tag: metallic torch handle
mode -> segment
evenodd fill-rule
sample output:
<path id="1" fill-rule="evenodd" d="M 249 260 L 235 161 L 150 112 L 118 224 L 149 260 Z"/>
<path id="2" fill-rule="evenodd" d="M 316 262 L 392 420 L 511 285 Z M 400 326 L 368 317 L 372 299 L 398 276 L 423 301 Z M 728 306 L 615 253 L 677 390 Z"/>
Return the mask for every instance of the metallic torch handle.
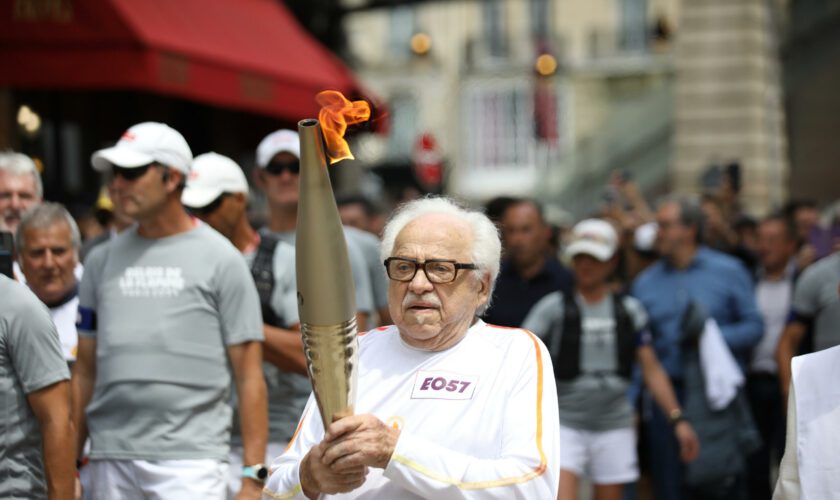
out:
<path id="1" fill-rule="evenodd" d="M 330 421 L 353 414 L 355 397 L 355 378 L 357 371 L 358 359 L 356 319 L 341 324 L 322 327 L 302 324 L 302 330 L 304 342 L 304 350 L 313 387 L 326 427 L 327 415 Z"/>
<path id="2" fill-rule="evenodd" d="M 298 123 L 301 150 L 300 191 L 298 210 L 296 245 L 296 265 L 298 292 L 298 305 L 308 370 L 325 428 L 336 419 L 353 413 L 357 372 L 356 310 L 354 285 L 345 238 L 328 173 L 322 133 L 318 120 L 308 119 Z"/>

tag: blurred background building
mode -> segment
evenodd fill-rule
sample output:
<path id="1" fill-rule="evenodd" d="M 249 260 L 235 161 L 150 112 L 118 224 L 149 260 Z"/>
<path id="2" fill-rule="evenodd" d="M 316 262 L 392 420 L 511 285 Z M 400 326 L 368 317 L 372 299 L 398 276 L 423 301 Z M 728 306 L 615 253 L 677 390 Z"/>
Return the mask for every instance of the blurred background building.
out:
<path id="1" fill-rule="evenodd" d="M 669 191 L 698 192 L 715 179 L 709 170 L 734 164 L 740 166 L 741 200 L 746 210 L 756 215 L 780 206 L 792 196 L 830 202 L 837 192 L 817 179 L 838 181 L 837 154 L 829 131 L 838 125 L 837 98 L 826 86 L 840 84 L 838 2 L 830 0 L 691 0 L 525 0 L 369 2 L 346 0 L 345 24 L 348 55 L 359 77 L 389 103 L 391 134 L 366 138 L 364 157 L 380 170 L 416 167 L 428 155 L 423 145 L 433 136 L 447 191 L 479 202 L 497 195 L 531 194 L 578 217 L 593 211 L 610 193 L 603 188 L 611 172 L 624 171 L 650 196 Z"/>
<path id="2" fill-rule="evenodd" d="M 358 76 L 376 92 L 388 99 L 392 118 L 390 136 L 369 138 L 365 156 L 392 165 L 413 165 L 423 151 L 422 137 L 432 136 L 440 151 L 447 190 L 480 202 L 497 195 L 533 195 L 576 214 L 596 208 L 609 173 L 615 169 L 630 171 L 647 190 L 667 188 L 671 130 L 673 126 L 673 30 L 679 15 L 679 2 L 632 0 L 560 1 L 539 0 L 489 1 L 426 2 L 360 12 L 348 17 L 346 26 Z"/>

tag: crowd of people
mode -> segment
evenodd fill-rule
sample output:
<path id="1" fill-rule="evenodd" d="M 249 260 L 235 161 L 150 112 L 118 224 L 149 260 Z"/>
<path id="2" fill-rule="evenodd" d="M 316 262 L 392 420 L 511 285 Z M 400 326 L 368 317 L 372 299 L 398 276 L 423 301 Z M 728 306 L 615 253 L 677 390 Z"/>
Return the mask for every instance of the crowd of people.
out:
<path id="1" fill-rule="evenodd" d="M 298 313 L 294 247 L 299 196 L 300 146 L 296 131 L 274 131 L 258 144 L 252 178 L 232 159 L 211 151 L 195 156 L 182 134 L 163 123 L 147 122 L 130 127 L 113 146 L 92 153 L 91 164 L 105 179 L 97 210 L 99 233 L 85 238 L 76 220 L 63 205 L 45 200 L 36 164 L 23 153 L 0 153 L 0 230 L 14 234 L 12 279 L 0 278 L 0 394 L 8 403 L 0 448 L 0 498 L 313 498 L 317 496 L 399 498 L 577 498 L 584 482 L 591 483 L 596 500 L 627 498 L 769 500 L 785 448 L 785 410 L 790 386 L 802 398 L 794 356 L 840 345 L 840 240 L 833 239 L 840 217 L 829 209 L 825 221 L 814 203 L 795 202 L 758 220 L 744 214 L 739 204 L 740 176 L 737 164 L 712 169 L 699 197 L 667 195 L 652 208 L 626 173 L 612 176 L 602 208 L 569 228 L 550 222 L 538 200 L 500 197 L 479 210 L 466 209 L 446 198 L 420 198 L 389 214 L 363 196 L 337 198 L 354 281 L 360 338 L 360 386 L 357 413 L 323 428 L 308 375 Z M 263 227 L 257 227 L 249 209 L 253 188 L 263 193 L 268 209 Z"/>
<path id="2" fill-rule="evenodd" d="M 496 297 L 504 297 L 485 314 L 489 322 L 532 330 L 544 340 L 555 362 L 561 424 L 561 499 L 577 498 L 576 480 L 583 475 L 594 484 L 595 498 L 636 498 L 645 496 L 632 485 L 639 477 L 638 455 L 651 480 L 654 499 L 770 499 L 785 440 L 785 411 L 793 356 L 839 345 L 838 328 L 840 270 L 837 207 L 829 207 L 823 218 L 814 202 L 793 202 L 757 220 L 740 212 L 737 165 L 721 168 L 699 196 L 665 196 L 652 209 L 626 174 L 615 173 L 606 189 L 611 195 L 596 214 L 571 228 L 552 227 L 534 200 L 499 198 L 487 203 L 487 212 L 494 214 L 504 237 L 505 251 Z M 727 380 L 729 396 L 720 401 L 708 388 L 715 381 Z M 662 392 L 675 391 L 682 408 L 663 399 Z M 667 376 L 658 386 L 649 379 L 661 366 Z M 561 251 L 555 254 L 552 234 L 562 234 Z M 712 349 L 710 330 L 719 340 Z"/>

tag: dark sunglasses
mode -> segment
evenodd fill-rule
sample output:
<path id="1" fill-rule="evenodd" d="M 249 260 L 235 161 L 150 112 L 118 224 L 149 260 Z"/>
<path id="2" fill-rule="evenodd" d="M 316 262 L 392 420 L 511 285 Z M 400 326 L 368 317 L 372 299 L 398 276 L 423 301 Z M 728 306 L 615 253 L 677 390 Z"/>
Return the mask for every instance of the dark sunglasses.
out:
<path id="1" fill-rule="evenodd" d="M 208 204 L 202 207 L 195 208 L 193 207 L 188 207 L 188 211 L 194 215 L 200 217 L 209 215 L 216 211 L 222 205 L 224 198 L 230 193 L 221 193 L 218 197 Z"/>
<path id="2" fill-rule="evenodd" d="M 114 165 L 112 167 L 110 175 L 112 179 L 117 177 L 121 177 L 128 181 L 133 181 L 145 175 L 149 168 L 156 164 L 153 163 L 133 168 L 125 168 Z"/>
<path id="3" fill-rule="evenodd" d="M 300 170 L 300 164 L 299 160 L 294 160 L 292 161 L 272 161 L 265 167 L 265 171 L 271 175 L 276 176 L 280 175 L 287 170 L 293 174 L 299 174 Z"/>

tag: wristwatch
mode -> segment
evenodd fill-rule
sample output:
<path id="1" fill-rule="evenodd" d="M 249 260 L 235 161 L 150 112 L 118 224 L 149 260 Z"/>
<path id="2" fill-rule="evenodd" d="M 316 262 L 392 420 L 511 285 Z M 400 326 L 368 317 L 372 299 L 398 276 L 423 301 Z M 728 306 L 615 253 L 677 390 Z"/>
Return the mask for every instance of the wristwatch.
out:
<path id="1" fill-rule="evenodd" d="M 687 420 L 683 413 L 681 409 L 677 408 L 670 411 L 668 415 L 668 420 L 671 426 L 676 426 L 679 422 Z"/>
<path id="2" fill-rule="evenodd" d="M 243 466 L 242 468 L 241 477 L 245 478 L 249 478 L 259 482 L 264 483 L 268 476 L 268 468 L 263 464 L 254 464 L 256 465 Z"/>

